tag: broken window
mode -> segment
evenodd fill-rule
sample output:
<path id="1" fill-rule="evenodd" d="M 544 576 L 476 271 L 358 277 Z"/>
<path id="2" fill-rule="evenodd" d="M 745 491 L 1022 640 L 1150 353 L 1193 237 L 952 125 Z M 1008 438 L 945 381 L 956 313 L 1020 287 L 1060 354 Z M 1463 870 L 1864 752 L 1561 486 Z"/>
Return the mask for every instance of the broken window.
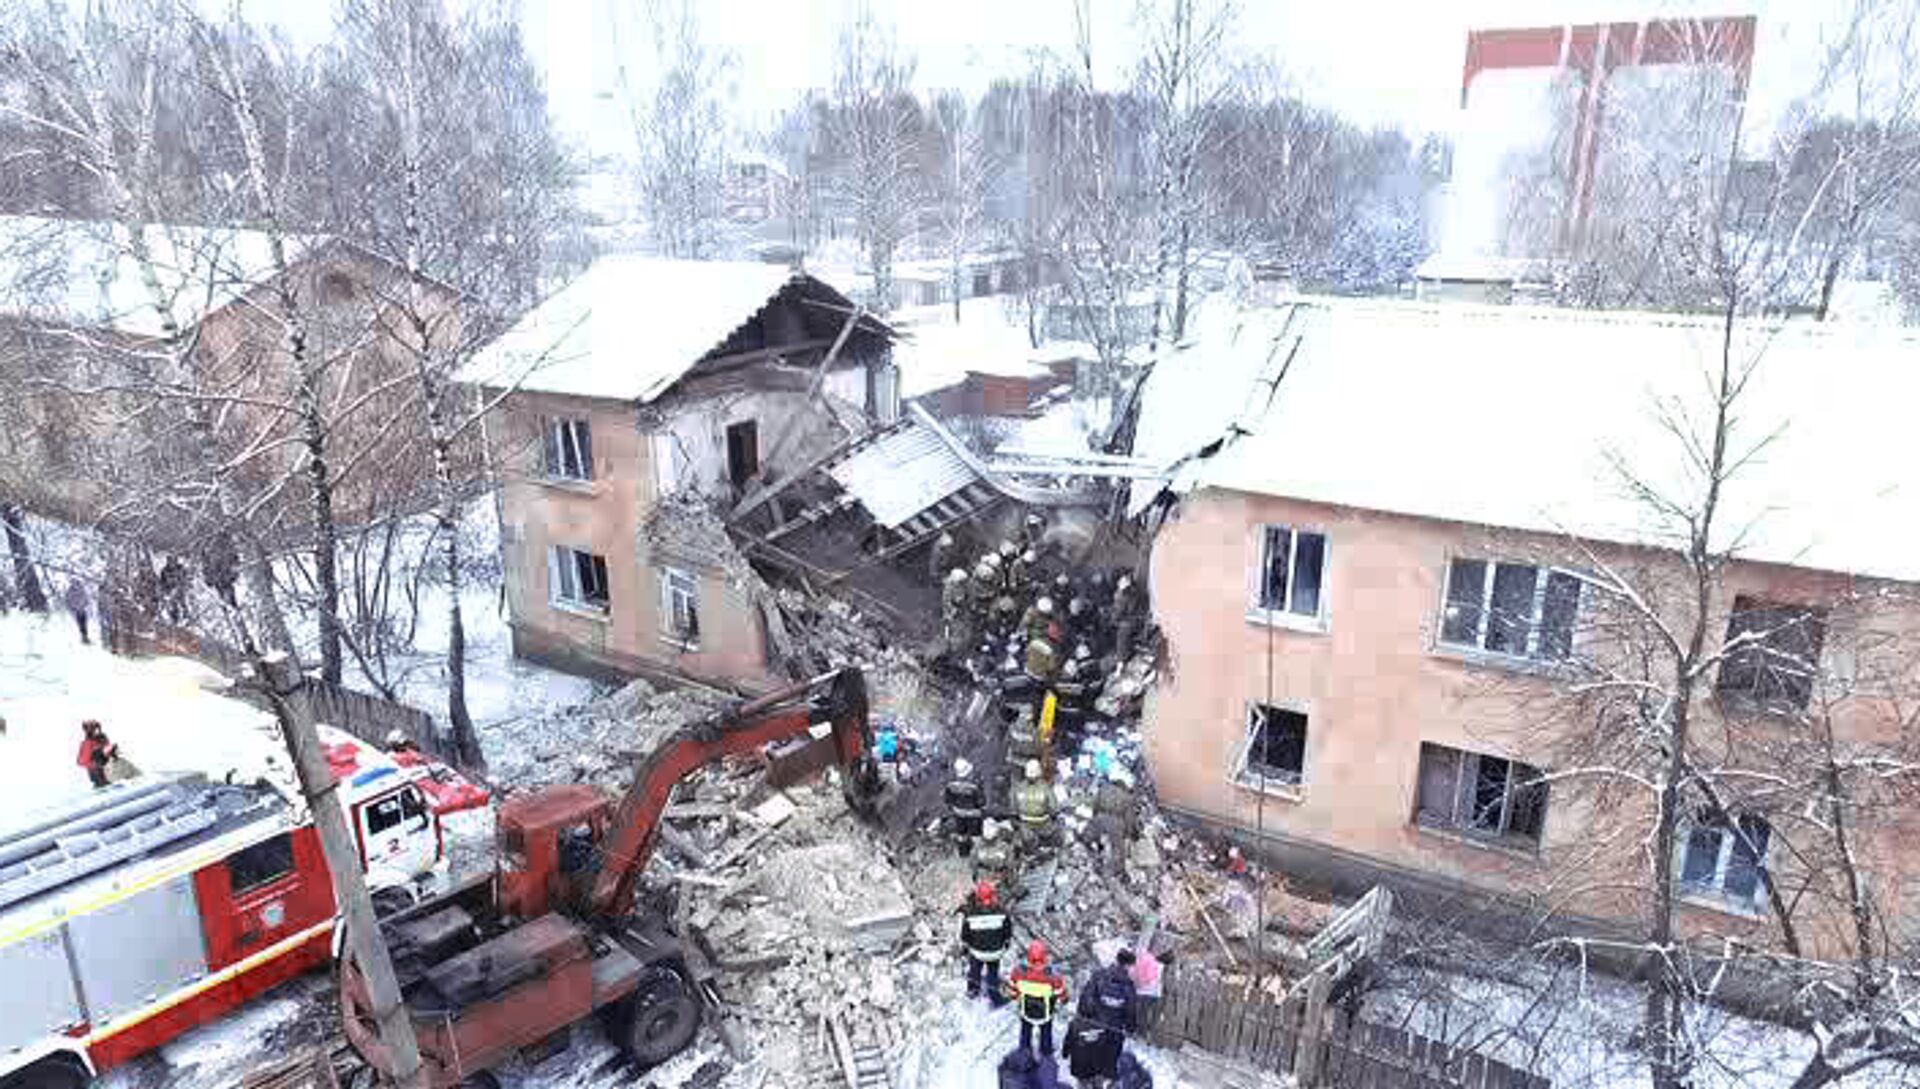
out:
<path id="1" fill-rule="evenodd" d="M 759 470 L 757 442 L 757 423 L 753 420 L 745 420 L 726 427 L 726 442 L 729 477 L 734 488 L 737 492 Z"/>
<path id="2" fill-rule="evenodd" d="M 561 479 L 584 481 L 593 480 L 593 465 L 589 424 L 586 419 L 563 418 L 548 420 L 546 424 L 544 470 L 548 476 Z"/>
<path id="3" fill-rule="evenodd" d="M 693 574 L 679 569 L 667 568 L 661 572 L 663 633 L 690 649 L 698 642 L 700 631 L 698 613 L 698 580 Z"/>
<path id="4" fill-rule="evenodd" d="M 555 545 L 550 552 L 550 594 L 556 603 L 605 611 L 609 606 L 607 567 L 604 557 L 567 546 Z"/>
<path id="5" fill-rule="evenodd" d="M 1478 836 L 1515 840 L 1530 846 L 1537 846 L 1543 829 L 1548 789 L 1538 768 L 1514 760 L 1424 742 L 1421 747 L 1414 820 L 1422 826 L 1448 829 Z"/>
<path id="6" fill-rule="evenodd" d="M 1287 784 L 1299 784 L 1303 779 L 1308 717 L 1305 712 L 1253 703 L 1248 710 L 1246 749 L 1241 765 L 1240 779 L 1256 780 L 1261 784 L 1271 781 Z"/>
<path id="7" fill-rule="evenodd" d="M 1323 587 L 1327 548 L 1325 535 L 1317 532 L 1298 531 L 1284 526 L 1269 526 L 1264 528 L 1258 606 L 1269 613 L 1283 613 L 1317 619 L 1321 616 L 1323 604 Z"/>
<path id="8" fill-rule="evenodd" d="M 1799 606 L 1775 604 L 1740 595 L 1735 600 L 1728 627 L 1725 656 L 1719 668 L 1718 692 L 1759 707 L 1788 710 L 1804 710 L 1809 702 L 1824 636 L 1826 610 Z"/>
<path id="9" fill-rule="evenodd" d="M 1573 631 L 1577 616 L 1581 582 L 1575 574 L 1531 565 L 1456 558 L 1449 563 L 1445 603 L 1440 628 L 1440 643 L 1498 654 L 1545 660 L 1563 660 L 1571 653 Z"/>
<path id="10" fill-rule="evenodd" d="M 689 459 L 675 435 L 669 431 L 654 432 L 649 437 L 651 460 L 654 472 L 656 495 L 664 496 L 677 492 L 686 484 L 689 476 Z"/>
<path id="11" fill-rule="evenodd" d="M 1765 855 L 1771 836 L 1771 826 L 1761 817 L 1750 814 L 1740 815 L 1734 825 L 1703 811 L 1682 833 L 1679 880 L 1683 887 L 1692 892 L 1720 897 L 1743 906 L 1757 906 L 1761 895 Z"/>

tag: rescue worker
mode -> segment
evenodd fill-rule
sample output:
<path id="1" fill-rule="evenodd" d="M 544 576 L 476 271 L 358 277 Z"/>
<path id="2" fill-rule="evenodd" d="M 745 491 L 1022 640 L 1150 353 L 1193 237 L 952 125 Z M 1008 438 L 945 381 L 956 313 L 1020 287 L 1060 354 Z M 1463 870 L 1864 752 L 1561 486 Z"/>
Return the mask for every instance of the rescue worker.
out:
<path id="1" fill-rule="evenodd" d="M 996 558 L 990 554 L 977 562 L 972 572 L 969 601 L 976 629 L 984 635 L 990 635 L 993 606 L 999 595 L 999 582 Z"/>
<path id="2" fill-rule="evenodd" d="M 985 815 L 983 790 L 972 775 L 974 769 L 969 761 L 962 757 L 953 761 L 953 776 L 946 784 L 943 792 L 950 819 L 950 829 L 959 857 L 966 858 L 971 856 L 975 839 L 981 834 Z"/>
<path id="3" fill-rule="evenodd" d="M 1021 826 L 1023 847 L 1030 853 L 1048 844 L 1051 837 L 1054 800 L 1052 786 L 1043 779 L 1042 762 L 1038 759 L 1028 759 L 1024 767 L 1024 779 L 1013 788 L 1013 807 Z"/>
<path id="4" fill-rule="evenodd" d="M 1021 533 L 1021 543 L 1027 549 L 1036 551 L 1040 548 L 1046 528 L 1046 521 L 1038 512 L 1032 512 L 1027 515 L 1023 521 Z"/>
<path id="5" fill-rule="evenodd" d="M 1041 1056 L 1051 1057 L 1053 1053 L 1053 1022 L 1057 1007 L 1068 999 L 1066 982 L 1048 966 L 1048 951 L 1044 942 L 1035 939 L 1028 947 L 1026 965 L 1009 976 L 1008 994 L 1017 1001 L 1021 1025 L 1017 1050 L 1026 1051 L 1031 1049 L 1034 1030 L 1038 1029 Z"/>
<path id="6" fill-rule="evenodd" d="M 1070 1023 L 1062 1054 L 1067 1058 L 1069 1071 L 1082 1089 L 1107 1089 L 1117 1075 L 1124 1037 L 1119 1030 L 1083 1016 L 1076 1016 Z"/>
<path id="7" fill-rule="evenodd" d="M 1116 580 L 1110 612 L 1110 621 L 1114 627 L 1114 650 L 1117 661 L 1124 664 L 1132 654 L 1132 643 L 1139 624 L 1138 613 L 1141 603 L 1139 593 L 1130 575 L 1123 574 Z"/>
<path id="8" fill-rule="evenodd" d="M 1070 601 L 1073 596 L 1073 589 L 1072 580 L 1065 572 L 1056 575 L 1052 581 L 1052 592 L 1061 602 Z"/>
<path id="9" fill-rule="evenodd" d="M 957 543 L 951 533 L 943 532 L 936 540 L 929 553 L 929 578 L 936 579 L 942 577 L 942 573 L 954 564 L 956 557 Z"/>
<path id="10" fill-rule="evenodd" d="M 1107 872 L 1117 874 L 1121 872 L 1127 852 L 1137 833 L 1138 810 L 1132 790 L 1133 776 L 1123 768 L 1117 770 L 1101 784 L 1094 797 L 1094 827 L 1102 844 Z"/>
<path id="11" fill-rule="evenodd" d="M 1023 614 L 1020 627 L 1027 640 L 1044 637 L 1048 624 L 1054 621 L 1055 603 L 1051 597 L 1041 595 Z"/>
<path id="12" fill-rule="evenodd" d="M 1078 644 L 1088 641 L 1094 634 L 1095 617 L 1086 596 L 1076 595 L 1068 601 L 1065 624 L 1069 642 Z"/>
<path id="13" fill-rule="evenodd" d="M 1038 573 L 1039 555 L 1033 548 L 1027 548 L 1012 562 L 1016 583 L 1023 587 L 1030 586 L 1036 581 Z"/>
<path id="14" fill-rule="evenodd" d="M 385 736 L 384 743 L 385 749 L 391 753 L 405 753 L 417 751 L 417 747 L 411 737 L 399 728 L 391 729 Z"/>
<path id="15" fill-rule="evenodd" d="M 950 654 L 962 653 L 972 645 L 971 626 L 968 622 L 970 594 L 969 578 L 964 568 L 954 567 L 948 574 L 942 588 L 943 632 L 946 650 Z"/>
<path id="16" fill-rule="evenodd" d="M 1123 947 L 1116 954 L 1112 964 L 1098 970 L 1089 980 L 1079 1002 L 1077 1015 L 1126 1034 L 1134 1033 L 1137 1025 L 1136 1014 L 1138 995 L 1131 973 L 1136 958 L 1132 949 Z"/>
<path id="17" fill-rule="evenodd" d="M 980 997 L 984 993 L 992 1005 L 997 1007 L 1005 1002 L 1000 976 L 1000 964 L 1012 940 L 1011 917 L 999 902 L 995 886 L 991 881 L 981 880 L 959 908 L 961 916 L 961 939 L 966 955 L 967 994 L 969 999 Z"/>
<path id="18" fill-rule="evenodd" d="M 83 739 L 79 747 L 76 764 L 86 770 L 91 785 L 97 789 L 109 786 L 108 765 L 120 753 L 117 744 L 108 739 L 100 722 L 93 720 L 87 720 L 82 723 Z"/>

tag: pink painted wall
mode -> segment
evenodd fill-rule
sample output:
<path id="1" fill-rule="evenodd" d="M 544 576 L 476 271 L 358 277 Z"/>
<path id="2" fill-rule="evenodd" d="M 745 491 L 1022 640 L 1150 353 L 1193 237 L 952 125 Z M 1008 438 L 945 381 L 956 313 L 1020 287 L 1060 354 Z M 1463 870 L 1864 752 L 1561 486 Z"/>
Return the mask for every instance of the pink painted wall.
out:
<path id="1" fill-rule="evenodd" d="M 1146 746 L 1159 797 L 1177 807 L 1409 870 L 1509 892 L 1542 894 L 1564 909 L 1602 917 L 1631 918 L 1639 909 L 1619 887 L 1632 887 L 1647 863 L 1634 844 L 1595 844 L 1593 797 L 1571 780 L 1553 784 L 1538 849 L 1509 849 L 1412 823 L 1421 741 L 1503 756 L 1559 771 L 1543 751 L 1558 742 L 1549 709 L 1565 703 L 1552 678 L 1467 658 L 1436 643 L 1449 556 L 1520 560 L 1543 558 L 1551 540 L 1423 519 L 1209 489 L 1186 498 L 1154 542 L 1149 583 L 1155 616 L 1167 640 L 1165 668 L 1146 705 Z M 1264 524 L 1322 532 L 1328 540 L 1322 631 L 1269 625 L 1252 603 Z M 1297 787 L 1269 786 L 1263 806 L 1257 790 L 1230 780 L 1246 736 L 1246 712 L 1251 701 L 1304 710 L 1310 716 L 1302 783 Z M 1843 585 L 1845 580 L 1782 568 L 1739 564 L 1729 574 L 1722 615 L 1737 591 L 1811 602 Z M 1689 926 L 1721 932 L 1753 932 L 1759 924 L 1722 911 L 1687 908 Z M 1865 848 L 1890 872 L 1912 868 L 1894 846 L 1899 831 L 1890 821 Z M 1719 724 L 1710 700 L 1702 700 L 1705 728 Z M 1832 929 L 1816 920 L 1807 929 Z"/>

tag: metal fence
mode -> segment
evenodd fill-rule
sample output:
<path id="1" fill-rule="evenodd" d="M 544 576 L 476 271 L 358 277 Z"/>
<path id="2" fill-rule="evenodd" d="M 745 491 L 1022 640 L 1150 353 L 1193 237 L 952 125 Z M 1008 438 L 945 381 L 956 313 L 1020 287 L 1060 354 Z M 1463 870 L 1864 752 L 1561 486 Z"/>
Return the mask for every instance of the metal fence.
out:
<path id="1" fill-rule="evenodd" d="M 1188 1045 L 1260 1069 L 1303 1075 L 1306 1089 L 1551 1089 L 1549 1080 L 1469 1050 L 1456 1048 L 1404 1030 L 1357 1021 L 1349 1025 L 1340 1016 L 1326 1017 L 1323 1031 L 1308 1031 L 1310 999 L 1301 993 L 1279 1001 L 1193 972 L 1170 971 L 1164 983 L 1164 998 L 1150 1005 L 1142 1019 L 1144 1035 L 1159 1045 L 1174 1048 Z"/>

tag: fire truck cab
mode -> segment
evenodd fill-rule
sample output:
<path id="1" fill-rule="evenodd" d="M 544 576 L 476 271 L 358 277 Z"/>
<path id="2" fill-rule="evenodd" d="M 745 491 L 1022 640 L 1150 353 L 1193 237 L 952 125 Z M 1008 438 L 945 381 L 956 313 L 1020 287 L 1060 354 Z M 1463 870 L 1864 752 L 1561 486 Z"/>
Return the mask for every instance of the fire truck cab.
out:
<path id="1" fill-rule="evenodd" d="M 103 788 L 0 833 L 0 1089 L 77 1089 L 97 1074 L 220 1016 L 278 984 L 327 963 L 335 927 L 335 903 L 319 837 L 297 795 L 267 782 L 237 786 L 190 774 L 149 776 Z M 410 903 L 446 868 L 440 822 L 417 782 L 425 770 L 401 768 L 384 751 L 323 727 L 322 740 L 371 882 L 389 902 Z"/>

